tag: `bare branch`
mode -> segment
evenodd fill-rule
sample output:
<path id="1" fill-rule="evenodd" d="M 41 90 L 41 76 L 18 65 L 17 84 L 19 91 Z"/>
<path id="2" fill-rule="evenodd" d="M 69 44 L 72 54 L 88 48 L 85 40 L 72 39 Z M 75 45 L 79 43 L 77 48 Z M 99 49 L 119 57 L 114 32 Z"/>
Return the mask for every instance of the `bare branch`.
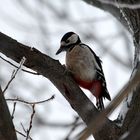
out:
<path id="1" fill-rule="evenodd" d="M 22 103 L 31 105 L 36 104 L 42 104 L 42 103 L 50 101 L 54 99 L 55 97 L 53 94 L 50 98 L 43 100 L 35 102 L 32 102 L 26 101 L 22 99 L 17 98 L 15 99 L 5 99 L 8 101 L 12 101 L 21 102 Z"/>
<path id="2" fill-rule="evenodd" d="M 8 63 L 16 68 L 17 68 L 19 67 L 15 65 L 9 61 L 5 59 L 1 56 L 0 57 L 1 59 Z M 31 74 L 38 75 L 40 74 L 33 72 L 23 69 L 20 69 L 23 71 Z"/>
<path id="3" fill-rule="evenodd" d="M 35 104 L 33 104 L 32 107 L 32 112 L 30 120 L 29 127 L 27 130 L 27 135 L 26 140 L 29 140 L 27 139 L 31 136 L 29 135 L 32 128 L 33 118 L 35 114 Z"/>
<path id="4" fill-rule="evenodd" d="M 16 131 L 17 133 L 26 138 L 26 135 L 21 132 L 17 130 Z M 31 138 L 30 136 L 30 140 L 34 140 Z"/>
<path id="5" fill-rule="evenodd" d="M 13 73 L 10 80 L 9 81 L 3 91 L 3 95 L 8 88 L 11 83 L 15 78 L 19 70 L 20 70 L 26 59 L 23 55 L 23 58 L 21 59 L 19 67 L 18 66 L 17 70 L 13 71 Z"/>
<path id="6" fill-rule="evenodd" d="M 79 125 L 77 122 L 78 122 L 79 118 L 80 117 L 75 117 L 75 119 L 72 125 L 72 127 L 70 131 L 64 140 L 69 140 L 69 138 L 70 136 Z"/>
<path id="7" fill-rule="evenodd" d="M 16 107 L 17 102 L 14 102 L 13 107 L 12 116 L 11 114 L 12 119 L 14 119 L 14 115 Z"/>

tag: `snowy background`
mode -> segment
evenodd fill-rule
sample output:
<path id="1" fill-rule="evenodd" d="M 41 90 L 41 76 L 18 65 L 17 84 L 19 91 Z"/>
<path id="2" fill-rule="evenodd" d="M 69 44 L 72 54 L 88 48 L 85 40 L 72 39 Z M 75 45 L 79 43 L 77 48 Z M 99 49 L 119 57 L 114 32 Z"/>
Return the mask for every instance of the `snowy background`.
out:
<path id="1" fill-rule="evenodd" d="M 54 0 L 56 1 L 48 0 L 13 0 L 15 1 L 7 0 L 3 1 L 5 2 L 1 2 L 0 15 L 0 31 L 15 39 L 20 42 L 33 47 L 50 56 L 55 59 L 59 60 L 63 65 L 65 62 L 65 52 L 55 57 L 55 54 L 59 47 L 61 38 L 67 31 L 73 31 L 80 35 L 81 40 L 92 48 L 103 61 L 103 68 L 109 91 L 112 99 L 129 79 L 131 72 L 133 56 L 133 45 L 131 41 L 131 38 L 128 33 L 118 21 L 108 13 L 87 4 L 80 0 Z M 18 97 L 21 99 L 29 101 L 40 101 L 49 98 L 53 95 L 55 95 L 55 99 L 40 105 L 36 105 L 35 110 L 36 110 L 35 117 L 33 121 L 33 127 L 31 130 L 31 136 L 33 140 L 63 140 L 67 138 L 77 115 L 59 92 L 50 81 L 42 76 L 34 75 L 20 71 L 6 92 L 5 98 L 14 98 Z M 21 103 L 17 103 L 14 118 L 14 122 L 16 129 L 24 133 L 21 122 L 26 130 L 29 126 L 30 116 L 33 110 L 28 106 Z M 0 60 L 0 83 L 3 89 L 11 78 L 12 73 L 15 68 L 1 59 Z M 70 139 L 75 136 L 85 127 L 82 123 L 80 119 L 78 124 L 82 124 L 70 135 Z M 119 107 L 110 117 L 111 119 L 115 119 L 119 111 Z M 9 59 L 0 53 L 0 56 L 19 66 L 18 64 Z M 14 102 L 8 102 L 11 113 L 12 111 Z M 95 104 L 93 96 L 92 98 L 88 91 L 84 90 L 85 93 L 90 97 Z M 17 133 L 19 140 L 24 140 L 25 138 Z M 106 105 L 110 102 L 105 101 Z"/>

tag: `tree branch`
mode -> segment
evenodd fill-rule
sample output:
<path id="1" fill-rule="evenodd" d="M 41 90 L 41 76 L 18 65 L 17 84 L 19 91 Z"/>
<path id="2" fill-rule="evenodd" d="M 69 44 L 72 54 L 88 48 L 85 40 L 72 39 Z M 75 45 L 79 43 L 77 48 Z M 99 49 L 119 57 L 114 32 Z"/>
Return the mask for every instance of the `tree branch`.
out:
<path id="1" fill-rule="evenodd" d="M 112 0 L 110 3 L 109 0 L 82 0 L 89 4 L 99 8 L 110 13 L 111 14 L 116 18 L 117 18 L 118 22 L 119 20 L 121 24 L 124 25 L 125 28 L 131 33 L 132 37 L 134 37 L 136 42 L 139 43 L 140 32 L 139 28 L 140 30 L 140 8 L 136 9 L 130 9 L 129 6 L 132 5 L 132 6 L 136 4 L 139 4 L 139 0 L 125 0 L 125 2 L 124 4 L 124 0 Z M 131 30 L 129 26 L 131 26 L 132 29 Z M 125 4 L 125 7 L 123 7 L 124 5 Z M 123 10 L 123 14 L 122 12 Z M 125 18 L 124 16 L 125 14 Z M 127 17 L 127 21 L 126 19 Z M 115 4 L 112 4 L 113 3 Z M 134 32 L 131 32 L 132 31 Z"/>
<path id="2" fill-rule="evenodd" d="M 0 140 L 17 140 L 17 139 L 14 126 L 12 121 L 12 117 L 11 116 L 7 105 L 3 95 L 2 93 L 1 86 L 0 88 Z"/>

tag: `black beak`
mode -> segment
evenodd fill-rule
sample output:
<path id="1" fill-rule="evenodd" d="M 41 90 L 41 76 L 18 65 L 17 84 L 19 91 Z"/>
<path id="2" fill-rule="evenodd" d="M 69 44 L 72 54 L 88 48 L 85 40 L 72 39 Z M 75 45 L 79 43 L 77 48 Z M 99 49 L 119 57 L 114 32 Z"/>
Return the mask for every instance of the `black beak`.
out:
<path id="1" fill-rule="evenodd" d="M 57 55 L 63 51 L 64 50 L 63 47 L 60 47 L 56 53 L 56 55 Z"/>

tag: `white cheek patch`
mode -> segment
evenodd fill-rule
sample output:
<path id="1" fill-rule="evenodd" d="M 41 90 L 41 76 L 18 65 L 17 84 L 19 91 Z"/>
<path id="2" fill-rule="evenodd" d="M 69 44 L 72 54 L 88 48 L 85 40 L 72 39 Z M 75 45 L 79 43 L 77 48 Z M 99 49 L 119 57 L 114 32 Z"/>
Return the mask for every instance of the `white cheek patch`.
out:
<path id="1" fill-rule="evenodd" d="M 63 40 L 61 43 L 61 46 L 65 46 L 66 44 Z"/>
<path id="2" fill-rule="evenodd" d="M 78 35 L 74 34 L 69 38 L 69 39 L 71 43 L 76 43 L 78 39 Z"/>

